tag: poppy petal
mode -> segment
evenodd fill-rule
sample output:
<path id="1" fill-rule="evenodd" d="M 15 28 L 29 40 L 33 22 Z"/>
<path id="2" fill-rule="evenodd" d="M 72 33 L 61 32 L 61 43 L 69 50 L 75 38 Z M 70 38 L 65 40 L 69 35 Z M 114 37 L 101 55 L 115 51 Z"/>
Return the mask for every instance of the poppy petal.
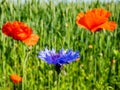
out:
<path id="1" fill-rule="evenodd" d="M 32 33 L 32 29 L 26 25 L 26 24 L 22 22 L 14 21 L 12 25 L 14 26 L 12 27 L 14 27 L 12 32 L 13 34 L 13 36 L 12 37 L 16 40 L 23 40 L 28 38 Z"/>
<path id="2" fill-rule="evenodd" d="M 78 14 L 76 20 L 76 24 L 81 27 L 87 29 L 88 28 L 86 22 L 85 21 L 85 17 L 84 19 L 85 15 L 82 11 L 81 13 Z"/>
<path id="3" fill-rule="evenodd" d="M 117 26 L 118 25 L 114 22 L 107 22 L 99 26 L 92 29 L 91 31 L 94 32 L 99 31 L 101 29 L 105 29 L 110 31 L 114 31 L 114 30 Z"/>
<path id="4" fill-rule="evenodd" d="M 26 45 L 31 46 L 35 45 L 38 41 L 39 40 L 39 36 L 36 34 L 30 34 L 32 35 L 28 38 L 24 40 L 22 40 Z"/>
<path id="5" fill-rule="evenodd" d="M 13 28 L 12 24 L 9 22 L 5 23 L 2 27 L 2 31 L 5 35 L 10 36 L 12 36 L 12 32 L 11 34 Z"/>
<path id="6" fill-rule="evenodd" d="M 114 31 L 114 30 L 117 26 L 118 25 L 114 22 L 107 22 L 103 25 L 102 26 L 103 28 L 110 31 Z"/>
<path id="7" fill-rule="evenodd" d="M 111 13 L 104 9 L 100 8 L 97 8 L 90 11 L 93 12 L 96 16 L 101 17 L 99 16 L 109 18 L 111 15 Z"/>

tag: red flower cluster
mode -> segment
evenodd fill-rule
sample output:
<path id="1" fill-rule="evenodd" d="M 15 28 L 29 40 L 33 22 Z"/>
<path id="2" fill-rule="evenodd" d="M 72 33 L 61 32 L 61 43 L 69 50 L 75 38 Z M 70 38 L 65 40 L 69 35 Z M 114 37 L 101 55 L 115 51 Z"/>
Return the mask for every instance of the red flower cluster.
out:
<path id="1" fill-rule="evenodd" d="M 22 82 L 22 77 L 19 76 L 15 74 L 12 74 L 10 77 L 13 82 L 13 83 L 18 84 L 21 82 Z"/>
<path id="2" fill-rule="evenodd" d="M 109 21 L 109 16 L 110 18 L 111 13 L 104 9 L 98 8 L 97 9 L 89 10 L 86 12 L 86 14 L 82 12 L 78 14 L 76 20 L 76 24 L 81 27 L 85 28 L 91 31 L 91 32 L 95 32 L 103 29 L 108 29 L 106 30 L 112 31 L 116 28 L 117 24 L 115 22 Z"/>
<path id="3" fill-rule="evenodd" d="M 26 44 L 30 46 L 34 45 L 38 42 L 39 38 L 40 37 L 36 34 L 33 34 L 32 31 L 32 29 L 22 22 L 16 21 L 12 22 L 14 23 L 9 22 L 5 23 L 2 28 L 2 32 L 6 35 L 12 37 L 13 39 L 22 41 Z"/>

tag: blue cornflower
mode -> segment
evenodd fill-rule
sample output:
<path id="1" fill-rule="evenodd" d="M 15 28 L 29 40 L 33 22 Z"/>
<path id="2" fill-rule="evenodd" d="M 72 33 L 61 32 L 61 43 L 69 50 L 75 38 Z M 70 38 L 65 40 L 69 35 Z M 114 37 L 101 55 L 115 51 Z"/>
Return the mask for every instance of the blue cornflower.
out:
<path id="1" fill-rule="evenodd" d="M 56 70 L 59 74 L 60 73 L 60 69 L 63 64 L 67 64 L 71 62 L 76 60 L 76 59 L 80 58 L 79 53 L 78 51 L 74 52 L 71 50 L 66 51 L 63 49 L 61 49 L 57 54 L 55 50 L 56 49 L 48 50 L 46 47 L 44 51 L 40 51 L 38 57 L 39 58 L 45 61 L 49 64 L 54 64 L 56 68 Z"/>

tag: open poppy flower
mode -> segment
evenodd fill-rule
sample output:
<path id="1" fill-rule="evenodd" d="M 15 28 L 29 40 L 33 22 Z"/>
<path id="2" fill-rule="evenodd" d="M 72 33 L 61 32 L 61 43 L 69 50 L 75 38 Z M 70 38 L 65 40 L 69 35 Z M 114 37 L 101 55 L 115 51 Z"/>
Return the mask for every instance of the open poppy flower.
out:
<path id="1" fill-rule="evenodd" d="M 21 82 L 22 82 L 22 77 L 19 76 L 15 74 L 12 74 L 10 77 L 10 78 L 13 82 L 13 83 L 17 84 Z"/>
<path id="2" fill-rule="evenodd" d="M 89 10 L 87 11 L 86 14 L 82 12 L 77 15 L 76 22 L 77 25 L 83 28 L 85 28 L 91 31 L 92 32 L 94 32 L 104 29 L 111 31 L 112 31 L 116 28 L 117 24 L 115 22 L 109 21 L 109 16 L 110 18 L 111 13 L 104 9 L 100 8 L 95 8 L 97 9 Z"/>
<path id="3" fill-rule="evenodd" d="M 22 41 L 26 44 L 29 45 L 29 46 L 34 45 L 38 42 L 39 36 L 35 34 L 33 35 L 32 33 L 32 29 L 22 22 L 16 21 L 12 22 L 14 23 L 9 22 L 5 23 L 2 27 L 2 32 L 6 35 L 12 37 L 13 39 Z"/>

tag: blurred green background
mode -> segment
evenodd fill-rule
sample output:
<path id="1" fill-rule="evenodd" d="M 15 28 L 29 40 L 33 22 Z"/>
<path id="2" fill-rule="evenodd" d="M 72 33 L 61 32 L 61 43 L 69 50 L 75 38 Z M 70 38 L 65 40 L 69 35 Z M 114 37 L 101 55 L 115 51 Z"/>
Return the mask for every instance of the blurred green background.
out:
<path id="1" fill-rule="evenodd" d="M 36 0 L 25 0 L 25 3 L 20 3 L 20 0 L 17 0 L 17 3 L 11 3 L 4 0 L 0 2 L 0 25 L 2 29 L 2 25 L 8 21 L 13 21 L 17 20 L 25 23 L 32 28 L 34 33 L 39 34 L 40 38 L 39 42 L 34 46 L 32 48 L 27 46 L 23 43 L 19 41 L 13 40 L 12 38 L 8 37 L 1 32 L 0 33 L 0 90 L 13 90 L 13 84 L 10 78 L 11 74 L 15 73 L 23 77 L 23 82 L 16 86 L 16 90 L 120 90 L 120 25 L 119 27 L 120 19 L 120 2 L 115 3 L 114 1 L 103 3 L 98 0 L 91 3 L 83 2 L 58 2 L 57 4 L 52 1 L 45 2 L 41 2 Z M 105 30 L 100 31 L 95 33 L 92 33 L 88 30 L 81 28 L 76 25 L 76 17 L 79 12 L 85 12 L 88 10 L 95 8 L 103 8 L 111 12 L 110 21 L 114 21 L 118 24 L 116 29 L 112 32 Z M 73 49 L 74 51 L 79 50 L 80 52 L 80 60 L 63 66 L 63 68 L 59 76 L 56 73 L 53 65 L 49 65 L 43 61 L 37 58 L 38 54 L 40 50 L 44 50 L 45 46 L 49 49 L 55 48 L 57 51 L 62 48 L 67 49 Z"/>

